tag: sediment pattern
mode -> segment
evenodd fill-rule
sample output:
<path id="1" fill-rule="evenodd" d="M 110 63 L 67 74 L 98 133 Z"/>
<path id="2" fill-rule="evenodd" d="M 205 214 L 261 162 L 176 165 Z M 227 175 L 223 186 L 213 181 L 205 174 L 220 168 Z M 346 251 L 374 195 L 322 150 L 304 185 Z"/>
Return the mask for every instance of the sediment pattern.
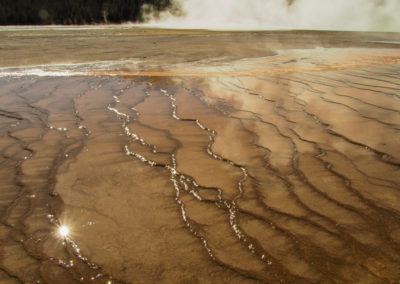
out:
<path id="1" fill-rule="evenodd" d="M 1 178 L 0 217 L 0 280 L 12 283 L 75 283 L 134 283 L 139 282 L 216 283 L 397 283 L 400 278 L 400 91 L 399 65 L 394 65 L 244 77 L 173 78 L 169 77 L 25 77 L 0 79 Z M 72 232 L 65 238 L 58 236 L 57 227 L 68 224 Z"/>

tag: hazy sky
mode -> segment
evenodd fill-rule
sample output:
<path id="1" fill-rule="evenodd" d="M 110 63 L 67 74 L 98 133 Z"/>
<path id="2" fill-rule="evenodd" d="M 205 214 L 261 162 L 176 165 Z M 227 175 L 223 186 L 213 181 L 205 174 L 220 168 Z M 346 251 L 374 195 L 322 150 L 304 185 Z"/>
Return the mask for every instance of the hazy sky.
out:
<path id="1" fill-rule="evenodd" d="M 292 5 L 288 5 L 289 0 L 174 0 L 179 2 L 185 15 L 178 18 L 174 17 L 167 13 L 162 15 L 163 19 L 156 24 L 166 27 L 191 28 L 226 29 L 297 29 L 342 30 L 383 31 L 400 31 L 400 0 L 294 0 Z"/>

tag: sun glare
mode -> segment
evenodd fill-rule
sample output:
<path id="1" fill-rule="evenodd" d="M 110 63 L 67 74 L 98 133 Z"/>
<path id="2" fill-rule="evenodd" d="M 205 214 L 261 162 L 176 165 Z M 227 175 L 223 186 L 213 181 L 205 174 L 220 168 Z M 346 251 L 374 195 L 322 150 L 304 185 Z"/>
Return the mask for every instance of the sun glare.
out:
<path id="1" fill-rule="evenodd" d="M 67 226 L 63 225 L 60 228 L 59 226 L 58 232 L 61 237 L 67 237 L 67 236 L 69 233 L 69 228 Z"/>

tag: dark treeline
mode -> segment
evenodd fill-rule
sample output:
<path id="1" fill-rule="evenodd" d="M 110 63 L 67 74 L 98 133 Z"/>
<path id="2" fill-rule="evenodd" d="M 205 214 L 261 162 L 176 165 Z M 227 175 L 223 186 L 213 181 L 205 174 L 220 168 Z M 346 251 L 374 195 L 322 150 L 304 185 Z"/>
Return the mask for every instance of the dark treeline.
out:
<path id="1" fill-rule="evenodd" d="M 81 24 L 104 23 L 118 23 L 130 21 L 134 22 L 146 20 L 143 14 L 141 10 L 144 4 L 146 4 L 153 9 L 157 11 L 164 9 L 170 5 L 170 0 L 0 0 L 0 25 L 29 25 L 52 24 Z"/>

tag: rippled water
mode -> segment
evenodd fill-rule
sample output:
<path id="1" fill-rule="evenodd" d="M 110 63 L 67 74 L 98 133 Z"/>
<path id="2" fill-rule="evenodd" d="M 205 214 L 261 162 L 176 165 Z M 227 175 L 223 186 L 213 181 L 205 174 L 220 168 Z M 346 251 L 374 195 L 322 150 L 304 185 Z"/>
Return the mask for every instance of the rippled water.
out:
<path id="1" fill-rule="evenodd" d="M 30 57 L 35 48 L 11 62 L 1 61 L 0 96 L 0 281 L 7 283 L 256 283 L 397 283 L 400 279 L 400 92 L 400 50 L 387 43 L 369 45 L 361 33 L 343 45 L 351 35 L 315 34 L 312 41 L 321 43 L 311 48 L 295 42 L 304 42 L 304 34 L 288 33 L 281 35 L 280 49 L 276 48 L 277 34 L 242 34 L 151 31 L 140 39 L 141 43 L 156 43 L 163 47 L 140 52 L 148 54 L 137 64 L 122 51 L 136 35 L 128 29 L 126 35 L 122 30 L 116 53 L 107 59 L 106 50 L 99 60 L 82 60 L 84 51 L 72 51 L 69 61 L 54 61 L 58 52 L 65 57 L 62 47 L 37 66 Z M 101 33 L 75 41 L 74 45 L 91 46 L 101 40 Z M 0 31 L 3 38 L 10 32 L 14 38 L 27 42 L 30 38 L 24 31 L 15 31 Z M 174 63 L 167 47 L 182 46 Z M 49 31 L 49 41 L 59 41 L 59 31 Z M 238 38 L 243 40 L 227 50 L 226 43 Z M 256 38 L 265 43 L 271 40 L 271 47 L 257 46 Z M 33 34 L 31 41 L 35 42 L 42 36 Z"/>

